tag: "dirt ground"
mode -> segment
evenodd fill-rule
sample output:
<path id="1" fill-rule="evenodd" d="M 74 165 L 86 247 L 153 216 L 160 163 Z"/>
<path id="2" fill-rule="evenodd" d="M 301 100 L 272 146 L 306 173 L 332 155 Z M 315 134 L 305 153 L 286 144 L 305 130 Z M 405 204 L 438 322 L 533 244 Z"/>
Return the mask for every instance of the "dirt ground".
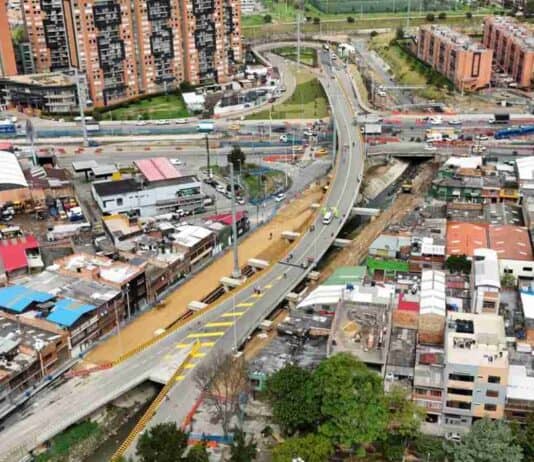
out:
<path id="1" fill-rule="evenodd" d="M 435 174 L 436 164 L 428 163 L 423 165 L 413 181 L 413 192 L 410 194 L 399 194 L 392 204 L 371 222 L 365 226 L 349 246 L 334 255 L 321 270 L 321 276 L 317 284 L 327 279 L 337 267 L 346 266 L 359 265 L 367 255 L 368 248 L 375 239 L 392 223 L 398 222 L 424 201 L 424 193 L 428 189 Z"/>
<path id="2" fill-rule="evenodd" d="M 146 312 L 121 331 L 121 340 L 117 336 L 113 336 L 94 348 L 87 356 L 85 360 L 86 365 L 113 361 L 123 354 L 149 340 L 153 337 L 155 330 L 170 327 L 187 309 L 189 301 L 198 300 L 218 287 L 220 278 L 230 275 L 233 265 L 232 253 L 228 252 L 216 260 L 209 266 L 179 288 L 166 299 L 164 307 Z M 297 232 L 306 228 L 314 213 L 310 207 L 312 203 L 322 201 L 323 193 L 320 186 L 316 185 L 307 190 L 284 206 L 268 224 L 249 235 L 239 246 L 239 257 L 242 267 L 249 258 L 258 258 L 274 262 L 280 258 L 289 248 L 289 244 L 281 238 L 281 233 L 288 230 Z M 269 233 L 273 233 L 273 239 L 269 240 Z M 215 303 L 220 303 L 221 298 Z"/>

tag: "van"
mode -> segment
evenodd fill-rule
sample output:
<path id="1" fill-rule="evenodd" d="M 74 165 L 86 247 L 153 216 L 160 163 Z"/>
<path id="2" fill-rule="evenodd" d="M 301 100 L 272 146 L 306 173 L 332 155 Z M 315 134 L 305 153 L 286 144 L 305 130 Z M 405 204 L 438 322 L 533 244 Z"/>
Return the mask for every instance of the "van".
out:
<path id="1" fill-rule="evenodd" d="M 323 219 L 322 221 L 324 225 L 329 225 L 333 220 L 334 216 L 332 211 L 328 211 L 323 217 Z"/>

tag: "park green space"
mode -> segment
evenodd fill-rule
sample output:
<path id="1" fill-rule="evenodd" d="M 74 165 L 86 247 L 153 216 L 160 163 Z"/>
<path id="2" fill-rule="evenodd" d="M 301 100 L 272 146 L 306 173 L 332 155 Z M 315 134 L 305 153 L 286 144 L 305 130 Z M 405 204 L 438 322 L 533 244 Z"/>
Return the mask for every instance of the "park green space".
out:
<path id="1" fill-rule="evenodd" d="M 317 65 L 317 53 L 316 49 L 307 47 L 302 47 L 300 51 L 300 63 L 302 63 L 313 67 Z M 271 51 L 283 57 L 291 60 L 297 62 L 297 47 L 280 47 Z"/>
<path id="2" fill-rule="evenodd" d="M 181 94 L 177 93 L 172 93 L 165 95 L 159 95 L 146 98 L 133 102 L 125 104 L 110 110 L 101 113 L 101 120 L 141 120 L 164 119 L 171 119 L 187 117 L 189 115 Z"/>

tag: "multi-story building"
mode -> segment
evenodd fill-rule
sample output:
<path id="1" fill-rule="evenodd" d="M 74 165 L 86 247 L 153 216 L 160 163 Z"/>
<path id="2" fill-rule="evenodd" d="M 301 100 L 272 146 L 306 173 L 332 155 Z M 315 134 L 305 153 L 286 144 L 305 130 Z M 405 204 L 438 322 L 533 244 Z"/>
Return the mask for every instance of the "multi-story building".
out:
<path id="1" fill-rule="evenodd" d="M 437 25 L 428 25 L 420 27 L 417 44 L 417 57 L 451 80 L 458 89 L 471 91 L 486 87 L 490 82 L 493 51 L 475 42 L 468 37 L 445 26 Z"/>
<path id="2" fill-rule="evenodd" d="M 468 430 L 474 420 L 487 416 L 493 419 L 501 419 L 504 414 L 504 408 L 508 378 L 508 355 L 503 317 L 492 314 L 475 314 L 450 312 L 447 321 L 445 344 L 444 392 L 443 405 L 444 429 L 447 436 L 459 436 Z"/>
<path id="3" fill-rule="evenodd" d="M 8 21 L 7 6 L 7 0 L 0 0 L 0 77 L 18 74 L 17 73 L 15 54 L 11 37 L 11 32 Z"/>
<path id="4" fill-rule="evenodd" d="M 484 29 L 483 42 L 485 46 L 493 50 L 495 62 L 498 67 L 514 78 L 519 87 L 531 87 L 534 75 L 534 37 L 532 31 L 525 26 L 518 23 L 515 19 L 504 16 L 490 16 L 484 19 Z"/>
<path id="5" fill-rule="evenodd" d="M 240 0 L 181 0 L 183 14 L 182 19 L 186 80 L 193 84 L 202 84 L 214 82 L 225 83 L 234 71 L 235 65 L 241 60 L 240 9 Z"/>
<path id="6" fill-rule="evenodd" d="M 69 38 L 67 35 L 66 23 L 62 0 L 43 0 L 38 2 L 30 0 L 22 0 L 22 6 L 27 35 L 33 52 L 35 69 L 38 73 L 55 71 L 68 69 L 71 65 L 69 45 Z"/>
<path id="7" fill-rule="evenodd" d="M 474 313 L 483 313 L 498 314 L 500 302 L 500 287 L 499 264 L 497 252 L 491 249 L 485 248 L 476 248 L 474 252 L 472 268 L 471 287 L 472 296 L 471 311 Z"/>

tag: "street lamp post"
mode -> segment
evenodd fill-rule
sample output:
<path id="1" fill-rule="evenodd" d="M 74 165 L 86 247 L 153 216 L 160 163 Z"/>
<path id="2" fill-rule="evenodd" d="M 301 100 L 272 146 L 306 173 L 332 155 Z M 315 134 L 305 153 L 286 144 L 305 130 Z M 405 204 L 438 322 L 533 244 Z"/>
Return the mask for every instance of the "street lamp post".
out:
<path id="1" fill-rule="evenodd" d="M 239 264 L 237 238 L 236 208 L 236 203 L 234 181 L 234 167 L 232 161 L 229 164 L 230 169 L 231 187 L 231 192 L 232 202 L 231 206 L 232 222 L 232 227 L 233 259 L 233 266 L 232 277 L 236 279 L 241 279 L 241 272 Z"/>

